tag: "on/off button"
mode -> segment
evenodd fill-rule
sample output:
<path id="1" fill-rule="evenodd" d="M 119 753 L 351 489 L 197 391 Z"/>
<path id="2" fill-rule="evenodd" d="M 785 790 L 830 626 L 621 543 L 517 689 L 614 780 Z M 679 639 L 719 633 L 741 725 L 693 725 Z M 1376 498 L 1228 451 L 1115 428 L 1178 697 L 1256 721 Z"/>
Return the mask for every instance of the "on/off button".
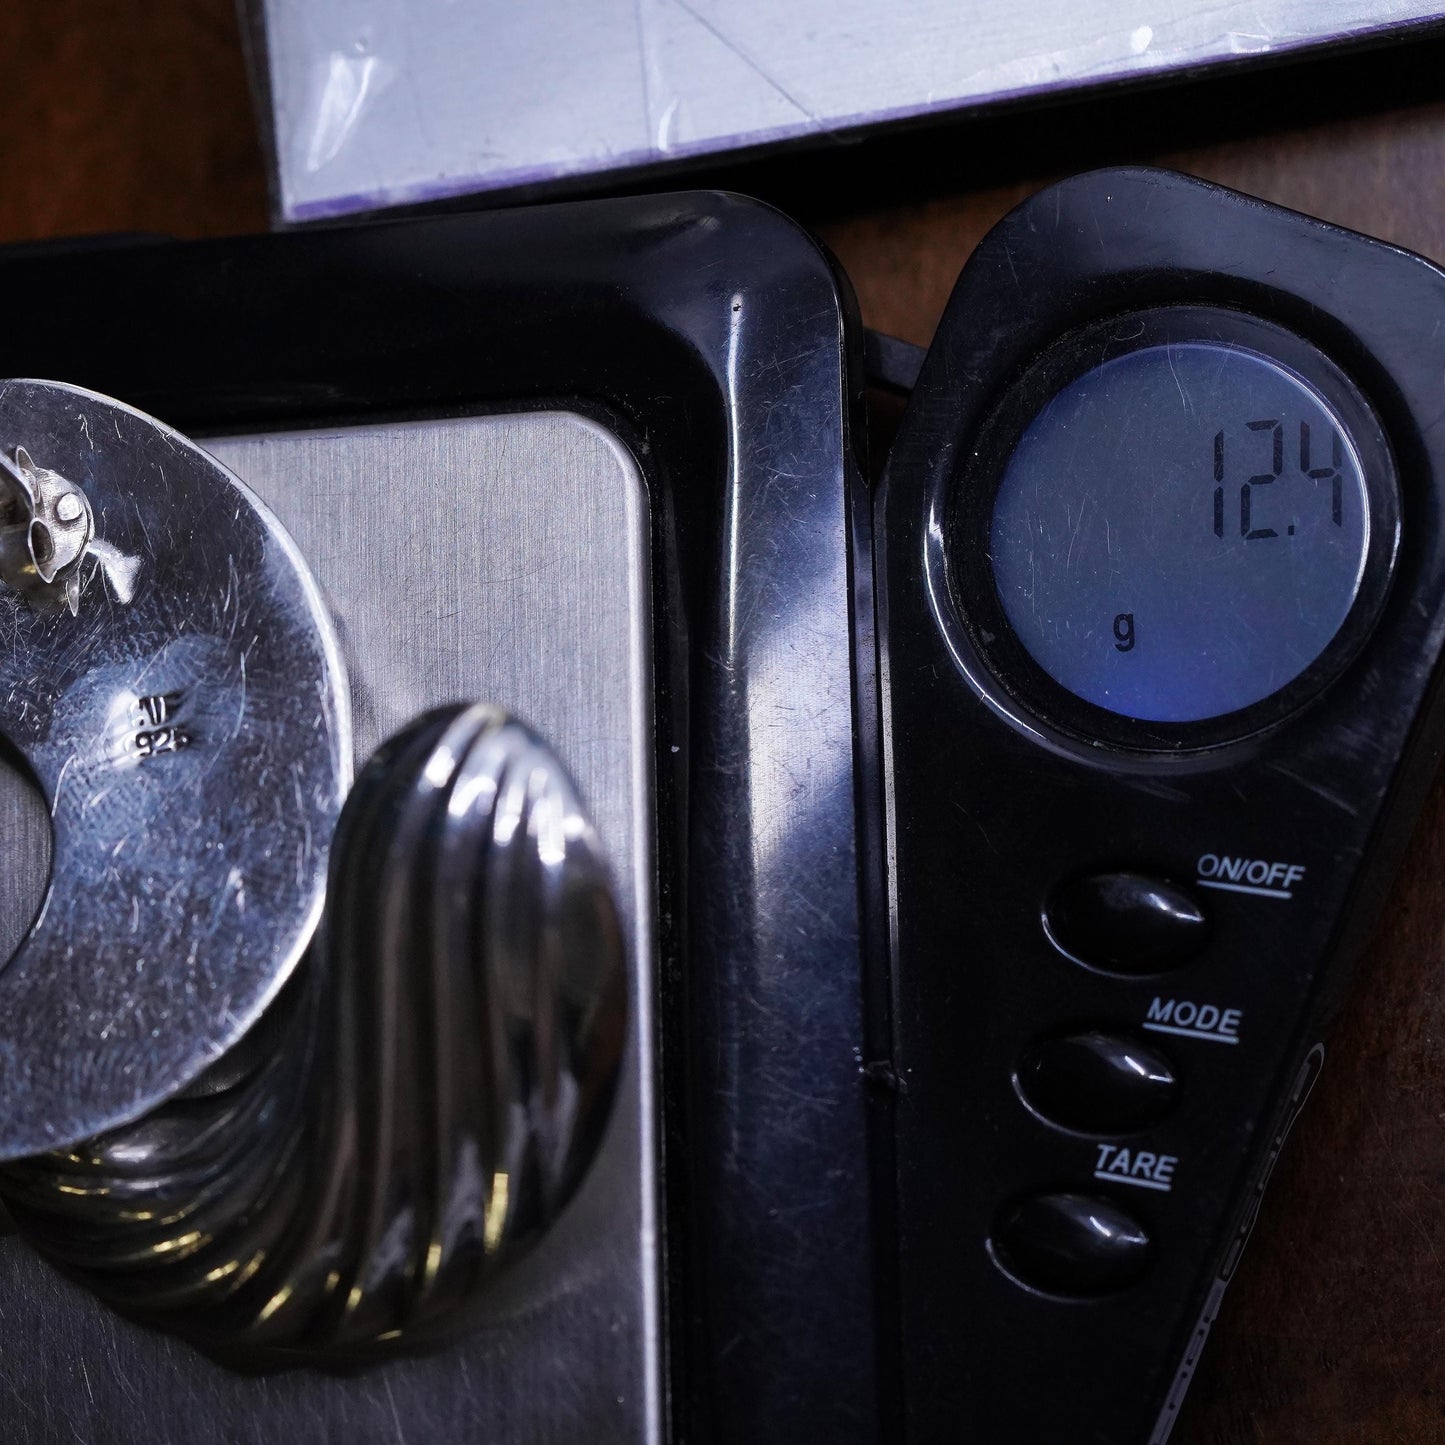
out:
<path id="1" fill-rule="evenodd" d="M 1209 935 L 1207 917 L 1192 892 L 1168 880 L 1127 870 L 1091 874 L 1071 880 L 1057 889 L 1045 908 L 1046 932 L 1058 948 L 1076 961 L 1105 971 L 1133 974 L 1157 973 L 1188 961 L 1202 950 Z"/>

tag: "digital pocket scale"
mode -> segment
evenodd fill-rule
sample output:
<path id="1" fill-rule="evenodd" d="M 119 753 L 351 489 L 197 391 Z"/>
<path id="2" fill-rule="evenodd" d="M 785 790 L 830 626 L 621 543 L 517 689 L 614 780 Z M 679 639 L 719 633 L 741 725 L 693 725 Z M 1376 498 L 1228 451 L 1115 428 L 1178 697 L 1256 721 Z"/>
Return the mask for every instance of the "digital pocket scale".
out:
<path id="1" fill-rule="evenodd" d="M 774 211 L 727 195 L 640 198 L 219 242 L 0 255 L 7 324 L 0 374 L 65 382 L 66 428 L 31 439 L 23 386 L 0 398 L 0 449 L 55 537 L 79 517 L 163 573 L 174 595 L 142 638 L 115 583 L 86 572 L 42 620 L 36 531 L 12 597 L 11 704 L 59 779 L 71 741 L 45 735 L 47 677 L 78 662 L 66 629 L 106 628 L 117 667 L 209 627 L 236 654 L 235 591 L 156 559 L 215 552 L 223 532 L 190 535 L 206 486 L 175 487 L 146 417 L 124 423 L 148 469 L 127 478 L 112 398 L 182 429 L 251 487 L 345 666 L 358 760 L 436 706 L 489 701 L 529 719 L 573 777 L 607 858 L 625 938 L 628 1015 L 609 1123 L 573 1197 L 437 1349 L 378 1327 L 366 1361 L 229 1364 L 166 1306 L 163 1263 L 143 1309 L 126 1299 L 116 1210 L 73 1204 L 64 1172 L 164 1145 L 217 1050 L 269 1047 L 184 972 L 207 936 L 191 915 L 170 921 L 196 948 L 95 953 L 96 987 L 116 1026 L 51 977 L 88 1031 L 65 1051 L 62 1009 L 25 1009 L 21 974 L 2 972 L 1 1175 L 23 1234 L 0 1242 L 0 1310 L 15 1440 L 97 1437 L 191 1445 L 278 1437 L 479 1441 L 1163 1442 L 1283 1141 L 1322 1061 L 1322 1039 L 1441 750 L 1438 669 L 1445 636 L 1445 275 L 1413 255 L 1175 174 L 1121 169 L 1053 185 L 1008 216 L 969 260 L 924 363 L 875 496 L 861 479 L 863 336 L 847 283 L 817 245 Z M 130 697 L 110 808 L 202 757 L 185 698 L 213 691 L 202 645 L 182 688 Z M 44 866 L 44 828 L 15 786 L 6 795 L 6 936 L 25 937 Z M 404 1306 L 432 1277 L 401 1243 L 386 1256 Z M 245 995 L 253 1014 L 291 966 L 278 953 Z M 53 1110 L 12 1069 L 41 1054 Z M 522 1085 L 532 1056 L 541 1025 L 512 1039 Z M 375 1077 L 424 1098 L 389 1052 Z M 379 1098 L 360 1049 L 346 1078 Z M 365 776 L 385 803 L 389 752 Z M 396 842 L 369 822 L 354 849 Z M 310 828 L 311 881 L 328 840 Z"/>
<path id="2" fill-rule="evenodd" d="M 1441 516 L 1445 277 L 1417 257 L 1211 186 L 1152 171 L 1088 174 L 1039 193 L 990 233 L 963 271 L 900 427 L 876 511 L 891 973 L 893 1209 L 898 1327 L 894 1355 L 907 1439 L 1162 1441 L 1168 1433 L 1280 1147 L 1324 1055 L 1320 1041 L 1440 751 L 1437 685 L 1445 578 Z"/>

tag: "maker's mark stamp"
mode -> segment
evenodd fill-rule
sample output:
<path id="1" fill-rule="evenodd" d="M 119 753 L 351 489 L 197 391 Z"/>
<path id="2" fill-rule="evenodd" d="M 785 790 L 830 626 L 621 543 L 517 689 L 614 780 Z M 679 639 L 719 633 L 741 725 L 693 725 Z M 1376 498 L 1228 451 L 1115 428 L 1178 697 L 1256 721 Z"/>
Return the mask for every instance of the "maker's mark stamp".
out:
<path id="1" fill-rule="evenodd" d="M 126 738 L 125 749 L 139 759 L 153 758 L 162 754 L 178 752 L 191 745 L 195 738 L 194 733 L 177 718 L 185 697 L 182 691 L 167 692 L 137 698 L 136 727 Z"/>

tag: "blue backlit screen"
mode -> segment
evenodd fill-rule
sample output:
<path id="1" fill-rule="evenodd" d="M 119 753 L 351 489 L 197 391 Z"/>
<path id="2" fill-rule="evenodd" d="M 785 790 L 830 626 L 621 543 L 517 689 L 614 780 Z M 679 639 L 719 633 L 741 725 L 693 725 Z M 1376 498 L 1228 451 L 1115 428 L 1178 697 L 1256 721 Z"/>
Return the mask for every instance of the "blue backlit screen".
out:
<path id="1" fill-rule="evenodd" d="M 1005 614 L 1028 653 L 1061 686 L 1086 701 L 1125 717 L 1161 723 L 1190 723 L 1218 717 L 1263 701 L 1295 679 L 1323 652 L 1340 629 L 1359 589 L 1368 548 L 1370 519 L 1364 476 L 1354 444 L 1328 403 L 1305 379 L 1263 354 L 1220 342 L 1190 341 L 1146 346 L 1106 361 L 1063 387 L 1028 424 L 1009 458 L 995 500 L 989 535 L 994 578 Z"/>

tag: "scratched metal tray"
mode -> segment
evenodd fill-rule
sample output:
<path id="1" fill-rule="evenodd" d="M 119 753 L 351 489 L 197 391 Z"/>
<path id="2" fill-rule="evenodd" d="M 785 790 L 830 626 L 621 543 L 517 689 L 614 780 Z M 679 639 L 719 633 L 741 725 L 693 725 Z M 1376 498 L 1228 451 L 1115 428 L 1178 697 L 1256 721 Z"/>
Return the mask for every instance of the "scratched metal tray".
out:
<path id="1" fill-rule="evenodd" d="M 650 646 L 646 494 L 631 455 L 600 425 L 571 413 L 536 413 L 210 439 L 207 445 L 274 508 L 317 576 L 338 627 L 351 686 L 357 762 L 419 712 L 459 700 L 499 698 L 553 741 L 580 784 L 608 850 L 630 934 L 633 1020 L 627 1063 L 601 1157 L 559 1224 L 489 1298 L 487 1312 L 465 1340 L 433 1358 L 400 1361 L 349 1379 L 296 1370 L 260 1384 L 212 1364 L 176 1341 L 120 1323 L 89 1295 L 52 1277 L 15 1238 L 0 1245 L 0 1314 L 18 1407 L 27 1439 L 91 1438 L 97 1410 L 114 1440 L 271 1441 L 281 1438 L 395 1438 L 404 1421 L 426 1421 L 428 1439 L 492 1441 L 524 1414 L 542 1438 L 656 1439 L 661 1412 L 651 1003 L 654 995 Z M 25 878 L 7 870 L 12 929 L 30 918 Z M 82 1377 L 82 1392 L 54 1377 L 55 1370 Z"/>

